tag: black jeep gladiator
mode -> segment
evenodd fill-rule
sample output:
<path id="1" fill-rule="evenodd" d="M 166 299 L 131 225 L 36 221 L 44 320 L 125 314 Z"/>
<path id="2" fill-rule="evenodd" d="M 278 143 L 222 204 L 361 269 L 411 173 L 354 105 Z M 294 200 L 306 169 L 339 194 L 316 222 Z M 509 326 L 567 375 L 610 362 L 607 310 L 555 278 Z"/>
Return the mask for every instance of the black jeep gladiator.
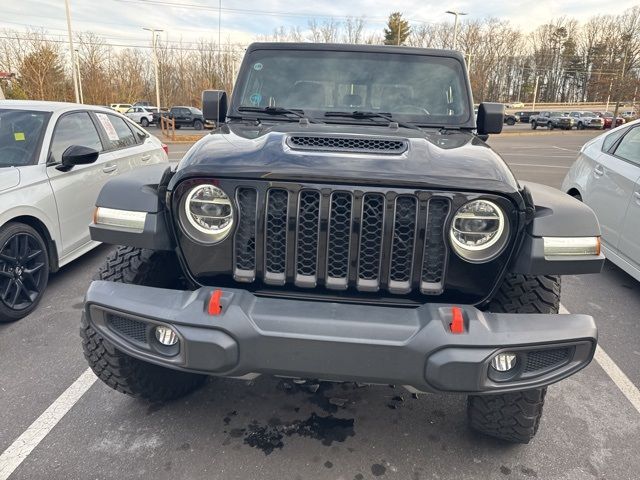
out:
<path id="1" fill-rule="evenodd" d="M 291 378 L 402 385 L 414 392 L 451 392 L 467 394 L 470 426 L 482 432 L 513 442 L 528 442 L 538 429 L 547 386 L 579 371 L 593 359 L 598 334 L 592 317 L 579 314 L 559 315 L 560 275 L 599 272 L 605 260 L 599 249 L 599 224 L 589 207 L 553 188 L 517 181 L 505 162 L 484 141 L 503 127 L 503 105 L 481 103 L 476 122 L 469 80 L 462 55 L 453 51 L 384 46 L 256 43 L 248 48 L 228 107 L 224 91 L 203 93 L 204 117 L 217 123 L 217 129 L 196 143 L 175 168 L 152 167 L 109 181 L 99 194 L 91 238 L 116 246 L 86 294 L 81 331 L 85 356 L 96 374 L 113 389 L 153 401 L 173 399 L 197 389 L 208 375 L 247 378 L 264 373 Z"/>

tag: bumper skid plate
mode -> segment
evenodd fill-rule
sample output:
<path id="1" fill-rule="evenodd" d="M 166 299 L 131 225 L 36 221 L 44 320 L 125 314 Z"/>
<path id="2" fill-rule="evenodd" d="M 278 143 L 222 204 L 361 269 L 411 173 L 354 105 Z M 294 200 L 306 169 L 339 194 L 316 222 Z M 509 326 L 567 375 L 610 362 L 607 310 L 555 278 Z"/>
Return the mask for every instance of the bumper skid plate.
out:
<path id="1" fill-rule="evenodd" d="M 451 328 L 455 309 L 449 304 L 425 304 L 417 308 L 381 307 L 260 297 L 243 290 L 222 288 L 220 314 L 208 314 L 209 301 L 215 289 L 206 287 L 193 291 L 169 290 L 95 280 L 87 292 L 84 312 L 93 327 L 122 351 L 138 359 L 181 370 L 236 377 L 256 373 L 340 381 L 405 385 L 421 391 L 483 393 L 514 391 L 544 386 L 565 378 L 586 366 L 593 357 L 597 341 L 597 329 L 591 316 L 581 315 L 487 313 L 468 305 L 458 305 L 463 317 L 463 333 L 452 333 Z M 496 354 L 509 351 L 517 355 L 516 366 L 509 372 L 495 372 L 489 364 Z M 178 333 L 179 343 L 168 348 L 156 340 L 153 330 L 158 325 L 170 326 Z"/>

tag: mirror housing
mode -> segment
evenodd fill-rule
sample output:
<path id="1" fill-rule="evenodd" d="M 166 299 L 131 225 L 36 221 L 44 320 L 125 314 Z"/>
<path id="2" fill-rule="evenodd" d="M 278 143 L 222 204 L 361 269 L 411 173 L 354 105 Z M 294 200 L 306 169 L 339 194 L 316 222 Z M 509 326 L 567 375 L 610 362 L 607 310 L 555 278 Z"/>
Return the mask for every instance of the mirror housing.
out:
<path id="1" fill-rule="evenodd" d="M 502 132 L 504 117 L 504 105 L 501 103 L 496 103 L 484 102 L 479 105 L 477 119 L 477 129 L 478 135 L 498 134 Z"/>
<path id="2" fill-rule="evenodd" d="M 85 146 L 75 145 L 70 145 L 63 153 L 61 163 L 56 168 L 62 171 L 67 171 L 76 165 L 82 165 L 94 163 L 99 158 L 99 152 L 96 150 Z"/>
<path id="3" fill-rule="evenodd" d="M 227 111 L 227 95 L 225 91 L 221 90 L 205 90 L 202 94 L 202 108 L 204 119 L 208 121 L 213 121 L 217 125 L 225 123 Z"/>

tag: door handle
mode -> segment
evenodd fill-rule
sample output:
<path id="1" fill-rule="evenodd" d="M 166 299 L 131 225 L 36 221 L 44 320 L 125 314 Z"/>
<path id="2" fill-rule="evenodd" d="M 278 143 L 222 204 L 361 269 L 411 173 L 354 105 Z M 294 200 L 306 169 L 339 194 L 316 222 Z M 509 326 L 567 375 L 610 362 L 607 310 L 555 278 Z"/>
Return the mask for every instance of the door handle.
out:
<path id="1" fill-rule="evenodd" d="M 151 155 L 149 154 L 145 155 L 142 155 L 141 160 L 144 161 L 148 161 L 151 157 Z"/>
<path id="2" fill-rule="evenodd" d="M 636 197 L 636 202 L 640 204 L 640 191 L 635 191 L 634 194 L 635 199 Z"/>
<path id="3" fill-rule="evenodd" d="M 104 173 L 110 173 L 115 171 L 116 169 L 117 171 L 117 165 L 108 165 L 104 167 L 102 169 Z"/>
<path id="4" fill-rule="evenodd" d="M 594 174 L 597 176 L 602 176 L 605 172 L 602 166 L 601 165 L 597 165 L 594 169 Z"/>

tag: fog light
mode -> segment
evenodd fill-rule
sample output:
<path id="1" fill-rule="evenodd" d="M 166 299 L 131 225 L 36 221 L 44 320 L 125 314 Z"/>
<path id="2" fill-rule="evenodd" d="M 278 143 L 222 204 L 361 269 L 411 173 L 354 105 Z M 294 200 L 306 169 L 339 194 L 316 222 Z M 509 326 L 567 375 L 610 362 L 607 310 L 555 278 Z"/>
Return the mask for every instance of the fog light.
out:
<path id="1" fill-rule="evenodd" d="M 175 345 L 178 341 L 178 337 L 176 333 L 172 328 L 165 326 L 157 326 L 155 329 L 155 334 L 156 338 L 161 344 L 169 346 Z"/>
<path id="2" fill-rule="evenodd" d="M 515 367 L 517 361 L 517 357 L 515 353 L 505 352 L 497 355 L 492 359 L 491 364 L 492 368 L 500 372 L 505 372 L 510 370 Z"/>

